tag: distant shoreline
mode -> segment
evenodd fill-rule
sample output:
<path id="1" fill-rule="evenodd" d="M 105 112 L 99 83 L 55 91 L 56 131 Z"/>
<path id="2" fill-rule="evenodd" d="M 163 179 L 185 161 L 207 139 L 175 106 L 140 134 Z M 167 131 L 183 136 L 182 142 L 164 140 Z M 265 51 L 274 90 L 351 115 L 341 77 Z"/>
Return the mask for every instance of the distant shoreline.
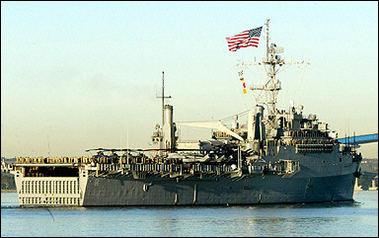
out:
<path id="1" fill-rule="evenodd" d="M 8 193 L 17 192 L 17 190 L 15 189 L 1 189 L 1 193 Z"/>

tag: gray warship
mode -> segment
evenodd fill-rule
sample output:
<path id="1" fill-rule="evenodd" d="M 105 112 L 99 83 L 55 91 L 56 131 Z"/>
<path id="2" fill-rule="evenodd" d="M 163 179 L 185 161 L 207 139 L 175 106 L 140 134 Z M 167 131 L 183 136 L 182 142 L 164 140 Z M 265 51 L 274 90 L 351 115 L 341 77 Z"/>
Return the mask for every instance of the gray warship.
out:
<path id="1" fill-rule="evenodd" d="M 119 148 L 97 148 L 85 150 L 95 155 L 84 157 L 38 158 L 20 157 L 10 168 L 15 177 L 20 206 L 151 206 L 160 205 L 164 206 L 181 205 L 191 206 L 204 205 L 238 205 L 353 201 L 355 180 L 360 174 L 360 164 L 362 157 L 353 146 L 341 144 L 325 122 L 320 122 L 315 114 L 304 115 L 302 106 L 290 105 L 289 110 L 278 110 L 277 105 L 278 92 L 282 89 L 280 81 L 275 77 L 280 66 L 294 63 L 285 61 L 278 55 L 284 50 L 269 42 L 269 20 L 267 20 L 266 57 L 259 63 L 252 64 L 266 67 L 267 79 L 262 87 L 251 87 L 252 90 L 262 90 L 268 95 L 267 100 L 258 103 L 248 111 L 246 126 L 240 126 L 237 115 L 233 116 L 233 125 L 229 127 L 221 121 L 201 122 L 175 122 L 173 118 L 173 105 L 165 104 L 164 83 L 164 72 L 162 77 L 162 125 L 157 124 L 151 138 L 153 147 L 145 149 Z M 211 128 L 214 132 L 209 140 L 181 141 L 177 134 L 177 126 L 193 126 Z"/>

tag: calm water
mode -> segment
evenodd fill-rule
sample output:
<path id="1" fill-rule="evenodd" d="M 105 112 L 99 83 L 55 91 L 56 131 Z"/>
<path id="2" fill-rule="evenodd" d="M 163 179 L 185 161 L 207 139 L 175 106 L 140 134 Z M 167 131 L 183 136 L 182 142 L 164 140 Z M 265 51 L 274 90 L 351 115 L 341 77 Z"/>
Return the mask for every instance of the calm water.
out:
<path id="1" fill-rule="evenodd" d="M 356 203 L 345 203 L 302 205 L 277 205 L 214 207 L 129 207 L 107 208 L 54 208 L 50 209 L 42 208 L 20 208 L 18 202 L 16 193 L 1 193 L 1 236 L 171 236 L 305 236 L 344 236 L 348 237 L 373 236 L 378 237 L 378 191 L 360 191 L 355 194 Z"/>

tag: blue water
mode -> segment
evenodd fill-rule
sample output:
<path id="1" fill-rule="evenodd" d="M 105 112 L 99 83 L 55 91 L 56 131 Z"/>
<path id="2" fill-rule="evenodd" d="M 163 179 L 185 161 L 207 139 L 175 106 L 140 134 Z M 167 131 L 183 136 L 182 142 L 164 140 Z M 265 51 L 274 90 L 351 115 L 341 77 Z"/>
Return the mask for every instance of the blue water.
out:
<path id="1" fill-rule="evenodd" d="M 358 191 L 354 197 L 356 201 L 352 203 L 277 205 L 205 207 L 126 207 L 104 208 L 20 208 L 18 202 L 16 193 L 1 193 L 1 236 L 131 236 L 135 237 L 148 236 L 241 236 L 318 236 L 343 236 L 347 237 L 378 236 L 378 191 Z"/>

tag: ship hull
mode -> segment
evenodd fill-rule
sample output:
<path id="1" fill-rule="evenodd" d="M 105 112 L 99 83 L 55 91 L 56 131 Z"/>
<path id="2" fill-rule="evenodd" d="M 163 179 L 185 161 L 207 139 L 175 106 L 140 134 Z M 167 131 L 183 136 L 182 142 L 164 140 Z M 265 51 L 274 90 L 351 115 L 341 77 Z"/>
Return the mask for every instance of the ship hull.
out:
<path id="1" fill-rule="evenodd" d="M 159 178 L 134 179 L 130 177 L 108 178 L 95 177 L 89 176 L 83 200 L 82 206 L 133 206 L 146 205 L 150 206 L 159 205 L 232 205 L 294 203 L 309 203 L 339 201 L 353 201 L 354 186 L 355 178 L 353 174 L 324 177 L 314 177 L 310 178 L 302 177 L 283 178 L 279 176 L 272 175 L 264 176 L 259 175 L 243 178 L 217 177 L 205 176 L 201 179 L 197 178 L 178 180 L 170 178 L 163 179 Z"/>

